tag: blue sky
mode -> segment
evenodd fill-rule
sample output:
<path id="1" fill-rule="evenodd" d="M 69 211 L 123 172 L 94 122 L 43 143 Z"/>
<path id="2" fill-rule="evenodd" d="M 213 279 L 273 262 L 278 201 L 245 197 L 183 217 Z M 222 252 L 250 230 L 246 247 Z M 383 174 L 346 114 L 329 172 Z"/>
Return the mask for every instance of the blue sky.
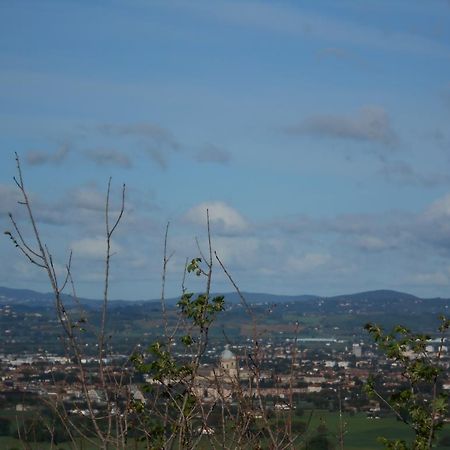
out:
<path id="1" fill-rule="evenodd" d="M 112 176 L 113 194 L 117 200 L 122 182 L 127 184 L 126 214 L 116 237 L 111 286 L 112 297 L 130 299 L 159 297 L 164 225 L 170 220 L 169 249 L 175 253 L 170 262 L 167 288 L 170 295 L 179 293 L 185 258 L 198 256 L 195 237 L 205 246 L 205 210 L 209 207 L 214 245 L 242 290 L 288 294 L 309 293 L 327 295 L 381 288 L 399 289 L 423 296 L 450 296 L 450 3 L 446 1 L 212 1 L 41 1 L 0 2 L 0 225 L 10 230 L 7 215 L 11 210 L 29 234 L 12 179 L 15 172 L 14 152 L 18 152 L 43 237 L 49 244 L 62 276 L 69 249 L 74 251 L 73 271 L 80 296 L 100 297 L 102 290 L 104 243 L 103 208 L 108 177 Z M 0 285 L 49 290 L 44 273 L 26 263 L 5 238 L 0 243 Z M 232 289 L 218 270 L 213 287 L 221 291 Z"/>

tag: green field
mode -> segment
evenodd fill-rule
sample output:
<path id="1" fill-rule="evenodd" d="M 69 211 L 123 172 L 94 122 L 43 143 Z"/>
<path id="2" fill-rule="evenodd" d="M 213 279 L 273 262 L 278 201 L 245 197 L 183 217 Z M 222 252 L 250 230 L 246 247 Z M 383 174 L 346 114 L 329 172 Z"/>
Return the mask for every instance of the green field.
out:
<path id="1" fill-rule="evenodd" d="M 393 417 L 377 419 L 368 419 L 364 413 L 359 413 L 352 416 L 343 413 L 343 422 L 345 426 L 346 433 L 344 439 L 346 450 L 375 450 L 384 448 L 381 444 L 377 442 L 377 437 L 382 436 L 388 438 L 405 439 L 408 443 L 411 439 L 413 434 L 407 426 Z M 339 414 L 335 412 L 321 411 L 314 411 L 312 417 L 307 434 L 313 434 L 323 420 L 328 430 L 330 438 L 336 440 L 339 428 Z M 450 427 L 448 424 L 438 435 L 437 442 L 445 435 L 450 435 Z M 436 446 L 435 448 L 441 450 L 450 449 L 450 446 Z M 305 412 L 305 416 L 300 419 L 303 421 L 308 420 Z"/>
<path id="2" fill-rule="evenodd" d="M 344 449 L 349 450 L 375 450 L 385 448 L 376 440 L 380 436 L 403 439 L 408 441 L 412 438 L 412 434 L 408 427 L 394 418 L 367 419 L 365 413 L 359 413 L 352 416 L 347 414 L 342 415 L 345 426 Z M 308 411 L 300 418 L 294 416 L 294 422 L 299 421 L 306 422 L 310 420 L 308 429 L 305 435 L 299 438 L 296 448 L 305 450 L 305 442 L 317 433 L 317 427 L 325 425 L 328 438 L 336 444 L 339 427 L 339 415 L 335 412 L 317 410 L 312 412 Z M 52 446 L 44 443 L 34 444 L 23 447 L 19 440 L 8 437 L 0 437 L 0 449 L 7 450 L 26 448 L 30 450 L 49 450 Z M 439 433 L 437 443 L 441 440 L 443 436 L 450 436 L 450 426 L 448 425 Z M 129 449 L 141 449 L 146 448 L 141 444 L 131 441 Z M 85 450 L 93 450 L 93 446 L 80 442 L 77 448 Z M 199 448 L 205 450 L 211 448 L 206 438 Z M 60 444 L 52 449 L 66 449 L 73 448 L 66 444 Z M 432 449 L 441 450 L 449 450 L 450 446 L 437 445 Z"/>

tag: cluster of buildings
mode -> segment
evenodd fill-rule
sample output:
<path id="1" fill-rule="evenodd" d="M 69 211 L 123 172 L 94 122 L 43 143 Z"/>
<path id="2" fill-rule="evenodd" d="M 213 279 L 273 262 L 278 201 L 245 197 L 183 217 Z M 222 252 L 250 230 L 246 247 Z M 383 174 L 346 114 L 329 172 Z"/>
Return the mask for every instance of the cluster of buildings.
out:
<path id="1" fill-rule="evenodd" d="M 214 345 L 207 351 L 204 363 L 200 365 L 193 389 L 195 395 L 205 403 L 216 401 L 220 398 L 232 403 L 238 395 L 261 398 L 274 409 L 289 409 L 299 407 L 341 409 L 351 411 L 366 411 L 369 417 L 380 408 L 379 404 L 370 401 L 364 393 L 363 386 L 370 374 L 385 375 L 380 384 L 387 394 L 396 390 L 405 382 L 402 369 L 399 365 L 376 351 L 375 345 L 358 342 L 348 343 L 331 339 L 305 339 L 300 342 L 284 339 L 277 342 L 271 340 L 254 343 L 250 341 L 240 345 Z M 84 394 L 79 374 L 79 367 L 66 357 L 46 354 L 0 355 L 0 399 L 17 403 L 16 408 L 26 408 L 17 398 L 37 398 L 41 396 L 53 396 L 76 405 Z M 83 360 L 86 376 L 87 390 L 93 403 L 101 406 L 105 401 L 100 385 L 98 374 L 99 361 L 93 358 Z M 437 359 L 444 370 L 440 388 L 450 392 L 450 357 L 447 345 L 437 342 L 430 341 L 426 349 L 430 357 Z M 129 376 L 125 378 L 131 397 L 146 402 L 141 385 L 160 383 L 146 373 L 136 378 L 131 369 Z M 110 367 L 111 374 L 122 375 L 127 357 L 123 355 L 116 355 L 109 360 L 101 361 Z M 75 414 L 85 414 L 85 410 L 74 406 L 70 411 Z M 180 359 L 187 358 L 184 353 L 177 354 L 177 347 L 173 347 L 173 354 Z"/>

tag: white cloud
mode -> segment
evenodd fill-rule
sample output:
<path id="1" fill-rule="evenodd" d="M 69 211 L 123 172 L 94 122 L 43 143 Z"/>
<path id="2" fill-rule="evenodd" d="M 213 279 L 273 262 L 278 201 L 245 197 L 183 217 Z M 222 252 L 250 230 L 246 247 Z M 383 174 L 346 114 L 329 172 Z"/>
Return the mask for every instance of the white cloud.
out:
<path id="1" fill-rule="evenodd" d="M 21 195 L 18 189 L 12 185 L 8 185 L 0 184 L 0 215 L 6 214 L 10 212 L 14 212 L 15 209 L 19 200 L 22 200 Z"/>
<path id="2" fill-rule="evenodd" d="M 213 246 L 221 260 L 225 263 L 234 267 L 255 270 L 258 263 L 261 264 L 265 256 L 264 253 L 263 243 L 261 239 L 249 237 L 224 236 L 213 239 Z"/>
<path id="3" fill-rule="evenodd" d="M 450 193 L 432 203 L 424 212 L 424 217 L 431 220 L 449 217 L 450 215 Z"/>
<path id="4" fill-rule="evenodd" d="M 93 211 L 105 211 L 106 194 L 100 192 L 97 188 L 93 188 L 85 186 L 74 190 L 70 194 L 76 208 Z"/>
<path id="5" fill-rule="evenodd" d="M 330 261 L 331 257 L 328 253 L 317 253 L 311 252 L 299 257 L 289 257 L 286 262 L 286 266 L 288 271 L 293 272 L 310 272 L 323 265 Z"/>
<path id="6" fill-rule="evenodd" d="M 442 286 L 448 285 L 450 281 L 448 272 L 447 274 L 440 271 L 424 273 L 418 273 L 412 276 L 408 281 L 415 284 L 424 285 L 429 285 L 433 286 L 437 285 Z"/>
<path id="7" fill-rule="evenodd" d="M 211 226 L 215 227 L 218 232 L 232 233 L 245 231 L 249 225 L 242 215 L 236 210 L 225 203 L 220 201 L 213 201 L 209 202 L 204 202 L 188 210 L 184 217 L 190 222 L 199 225 L 206 225 L 206 212 L 208 209 L 210 222 Z"/>
<path id="8" fill-rule="evenodd" d="M 371 251 L 381 251 L 386 249 L 391 246 L 383 239 L 379 237 L 370 235 L 366 235 L 358 238 L 357 245 L 364 250 Z"/>
<path id="9" fill-rule="evenodd" d="M 99 237 L 89 238 L 85 238 L 75 241 L 71 242 L 71 247 L 74 253 L 75 258 L 79 257 L 89 259 L 101 259 L 105 257 L 106 253 L 106 241 L 104 237 L 100 236 Z M 121 246 L 114 242 L 112 242 L 111 253 L 116 253 L 122 250 Z"/>

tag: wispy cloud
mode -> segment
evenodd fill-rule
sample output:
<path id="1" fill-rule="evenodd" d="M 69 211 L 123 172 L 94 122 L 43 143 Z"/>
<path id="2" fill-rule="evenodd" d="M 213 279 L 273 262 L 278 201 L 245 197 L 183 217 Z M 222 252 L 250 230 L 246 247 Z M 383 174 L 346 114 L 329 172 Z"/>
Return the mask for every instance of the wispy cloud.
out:
<path id="1" fill-rule="evenodd" d="M 401 185 L 407 185 L 418 186 L 428 188 L 432 188 L 438 186 L 450 184 L 450 175 L 445 173 L 439 173 L 435 172 L 431 173 L 421 173 L 408 163 L 404 161 L 382 161 L 382 166 L 379 172 L 387 181 Z"/>
<path id="2" fill-rule="evenodd" d="M 238 2 L 221 1 L 212 3 L 203 1 L 195 1 L 177 5 L 184 7 L 188 7 L 222 22 L 231 23 L 245 27 L 257 28 L 276 33 L 288 34 L 326 42 L 343 44 L 361 47 L 368 47 L 393 52 L 401 52 L 449 57 L 449 52 L 448 48 L 435 39 L 395 28 L 389 29 L 366 25 L 315 12 L 312 7 L 307 8 L 299 8 L 279 2 L 265 2 L 245 0 Z"/>
<path id="3" fill-rule="evenodd" d="M 327 47 L 320 50 L 317 54 L 318 60 L 329 59 L 333 59 L 346 62 L 354 65 L 360 68 L 368 68 L 369 66 L 368 62 L 358 55 L 356 53 L 352 52 L 345 48 L 339 47 Z"/>
<path id="4" fill-rule="evenodd" d="M 54 152 L 47 152 L 35 150 L 30 150 L 26 156 L 26 160 L 29 165 L 34 165 L 53 164 L 58 165 L 65 161 L 65 160 L 69 154 L 70 148 L 68 144 L 63 144 Z"/>
<path id="5" fill-rule="evenodd" d="M 166 168 L 168 164 L 169 155 L 174 152 L 180 150 L 180 145 L 178 141 L 170 131 L 158 125 L 151 123 L 141 122 L 143 123 L 121 124 L 102 124 L 97 127 L 97 131 L 101 134 L 108 137 L 119 137 L 127 139 L 133 139 L 142 151 L 154 161 L 158 165 L 162 168 Z"/>
<path id="6" fill-rule="evenodd" d="M 229 151 L 210 143 L 208 143 L 201 148 L 195 155 L 195 158 L 198 162 L 207 163 L 228 164 L 231 160 L 231 154 Z"/>
<path id="7" fill-rule="evenodd" d="M 388 146 L 396 144 L 398 138 L 391 124 L 390 118 L 384 108 L 375 106 L 366 106 L 352 116 L 331 114 L 314 116 L 307 118 L 299 123 L 286 128 L 286 133 L 297 135 L 309 135 L 326 138 L 341 139 L 372 142 Z"/>
<path id="8" fill-rule="evenodd" d="M 126 154 L 117 150 L 113 149 L 101 148 L 93 149 L 84 151 L 86 157 L 98 165 L 111 165 L 118 166 L 124 168 L 128 168 L 132 167 L 132 162 L 130 157 Z"/>
<path id="9" fill-rule="evenodd" d="M 100 124 L 97 129 L 102 133 L 110 135 L 133 136 L 141 136 L 153 139 L 159 142 L 168 144 L 174 148 L 178 148 L 178 144 L 171 132 L 155 124 L 143 122 L 142 123 L 126 124 Z"/>
<path id="10" fill-rule="evenodd" d="M 433 130 L 427 133 L 426 132 L 424 136 L 428 144 L 430 141 L 440 149 L 444 151 L 447 153 L 450 148 L 450 140 L 446 133 L 445 133 L 439 128 L 437 128 Z M 450 104 L 450 94 L 449 96 L 449 106 Z"/>
<path id="11" fill-rule="evenodd" d="M 93 230 L 104 229 L 104 216 L 106 197 L 106 186 L 104 191 L 100 190 L 97 186 L 90 184 L 67 190 L 63 189 L 58 192 L 59 198 L 53 198 L 49 199 L 33 192 L 28 192 L 37 221 L 46 225 L 60 226 L 61 228 L 75 226 L 84 231 L 88 229 Z M 0 184 L 0 194 L 2 198 L 0 202 L 0 215 L 4 212 L 4 208 L 9 208 L 7 212 L 12 211 L 14 215 L 23 214 L 23 208 L 19 208 L 13 204 L 15 199 L 20 199 L 20 194 L 18 190 L 10 189 L 6 189 L 3 196 L 2 187 Z M 118 215 L 120 204 L 120 198 L 117 194 L 116 190 L 113 186 L 112 193 L 112 201 L 110 206 L 111 216 Z M 115 200 L 118 196 L 119 200 Z"/>
<path id="12" fill-rule="evenodd" d="M 447 107 L 450 107 L 450 82 L 448 82 L 443 88 L 441 91 L 441 97 Z"/>

